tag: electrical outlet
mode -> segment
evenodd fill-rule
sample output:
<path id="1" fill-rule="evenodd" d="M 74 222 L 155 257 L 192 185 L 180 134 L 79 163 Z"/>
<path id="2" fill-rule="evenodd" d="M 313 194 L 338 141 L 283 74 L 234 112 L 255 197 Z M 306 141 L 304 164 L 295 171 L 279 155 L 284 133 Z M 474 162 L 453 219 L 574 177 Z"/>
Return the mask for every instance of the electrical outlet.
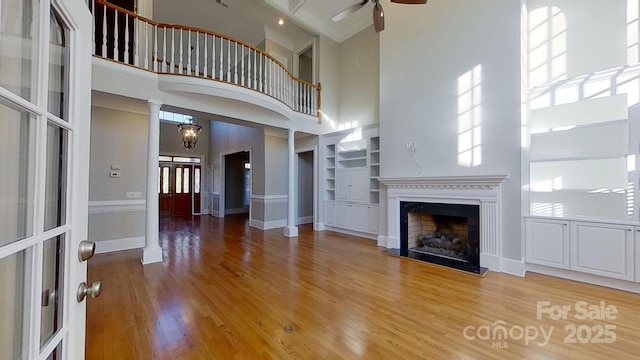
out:
<path id="1" fill-rule="evenodd" d="M 415 141 L 407 141 L 406 146 L 407 149 L 411 149 L 415 148 Z"/>
<path id="2" fill-rule="evenodd" d="M 142 197 L 142 193 L 138 191 L 129 191 L 127 192 L 126 193 L 126 198 L 140 198 Z"/>

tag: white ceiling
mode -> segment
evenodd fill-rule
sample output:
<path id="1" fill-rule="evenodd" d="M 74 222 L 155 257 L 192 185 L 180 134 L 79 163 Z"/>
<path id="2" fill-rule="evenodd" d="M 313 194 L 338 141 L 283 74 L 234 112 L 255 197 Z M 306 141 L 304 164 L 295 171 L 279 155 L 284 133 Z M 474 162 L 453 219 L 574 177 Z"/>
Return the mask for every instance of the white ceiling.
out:
<path id="1" fill-rule="evenodd" d="M 360 0 L 264 0 L 264 2 L 281 12 L 296 22 L 316 33 L 325 35 L 337 42 L 341 42 L 358 33 L 372 24 L 372 20 L 373 4 L 369 4 L 339 22 L 332 21 L 331 18 L 345 9 L 360 2 Z M 382 5 L 386 5 L 383 0 Z"/>
<path id="2" fill-rule="evenodd" d="M 333 22 L 330 18 L 360 0 L 222 0 L 228 7 L 222 6 L 214 0 L 154 0 L 153 12 L 155 21 L 192 26 L 224 34 L 256 46 L 265 39 L 265 27 L 278 32 L 293 43 L 301 43 L 318 34 L 322 34 L 337 42 L 341 42 L 356 34 L 372 24 L 373 4 L 368 4 L 363 8 L 340 22 Z M 383 6 L 394 6 L 386 0 L 382 1 Z M 284 25 L 278 25 L 279 19 L 284 19 Z"/>

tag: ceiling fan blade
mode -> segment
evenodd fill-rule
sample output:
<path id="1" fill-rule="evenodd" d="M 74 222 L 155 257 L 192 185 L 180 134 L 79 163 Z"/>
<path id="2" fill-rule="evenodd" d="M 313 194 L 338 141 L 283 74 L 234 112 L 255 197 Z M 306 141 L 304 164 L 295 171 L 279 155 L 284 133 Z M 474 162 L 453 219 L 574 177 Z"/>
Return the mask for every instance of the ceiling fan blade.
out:
<path id="1" fill-rule="evenodd" d="M 376 32 L 380 32 L 380 31 L 384 30 L 385 25 L 384 24 L 384 13 L 381 5 L 377 2 L 376 3 L 373 10 L 373 18 L 374 28 Z"/>
<path id="2" fill-rule="evenodd" d="M 392 3 L 405 4 L 426 4 L 427 2 L 427 0 L 391 0 Z"/>
<path id="3" fill-rule="evenodd" d="M 369 2 L 369 0 L 361 0 L 361 2 L 357 4 L 353 5 L 339 13 L 331 18 L 332 21 L 337 22 L 342 20 L 351 14 L 355 12 L 361 8 Z"/>

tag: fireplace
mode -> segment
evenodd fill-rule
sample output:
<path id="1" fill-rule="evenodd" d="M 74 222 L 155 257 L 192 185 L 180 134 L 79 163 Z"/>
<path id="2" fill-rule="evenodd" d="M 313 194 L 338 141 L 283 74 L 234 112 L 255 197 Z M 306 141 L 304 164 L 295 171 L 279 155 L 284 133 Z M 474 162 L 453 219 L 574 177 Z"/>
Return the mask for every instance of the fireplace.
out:
<path id="1" fill-rule="evenodd" d="M 400 201 L 400 249 L 389 249 L 390 253 L 477 274 L 483 274 L 487 270 L 480 267 L 479 214 L 479 205 L 418 202 L 410 202 Z"/>
<path id="2" fill-rule="evenodd" d="M 378 237 L 378 245 L 386 247 L 386 253 L 430 262 L 482 275 L 487 268 L 498 272 L 502 271 L 502 230 L 501 196 L 503 183 L 509 175 L 482 175 L 478 176 L 383 178 L 378 179 L 386 190 L 386 233 Z M 420 231 L 418 235 L 411 234 L 411 238 L 422 237 L 422 249 L 409 249 L 419 247 L 417 243 L 409 247 L 409 216 L 411 212 L 420 222 L 420 228 L 412 222 L 412 231 Z M 444 223 L 439 226 L 445 229 L 445 240 L 442 239 L 442 231 L 436 236 L 438 225 L 429 224 L 435 221 Z M 438 237 L 441 241 L 434 240 L 426 241 Z M 438 248 L 453 251 L 434 250 Z"/>

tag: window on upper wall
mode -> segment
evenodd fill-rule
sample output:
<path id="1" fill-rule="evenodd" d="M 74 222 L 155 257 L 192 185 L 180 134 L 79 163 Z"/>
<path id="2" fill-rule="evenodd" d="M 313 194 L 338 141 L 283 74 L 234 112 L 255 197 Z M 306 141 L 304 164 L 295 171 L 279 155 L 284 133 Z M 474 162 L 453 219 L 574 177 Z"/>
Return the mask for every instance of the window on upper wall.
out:
<path id="1" fill-rule="evenodd" d="M 640 65 L 638 61 L 638 0 L 593 3 L 529 0 L 523 10 L 523 108 L 522 133 L 523 161 L 527 164 L 523 179 L 530 215 L 601 220 L 639 221 L 638 204 L 634 197 L 638 190 L 638 151 L 640 143 L 640 132 L 637 128 L 640 117 L 634 109 L 640 104 Z M 593 17 L 608 18 L 606 25 L 592 22 Z"/>

